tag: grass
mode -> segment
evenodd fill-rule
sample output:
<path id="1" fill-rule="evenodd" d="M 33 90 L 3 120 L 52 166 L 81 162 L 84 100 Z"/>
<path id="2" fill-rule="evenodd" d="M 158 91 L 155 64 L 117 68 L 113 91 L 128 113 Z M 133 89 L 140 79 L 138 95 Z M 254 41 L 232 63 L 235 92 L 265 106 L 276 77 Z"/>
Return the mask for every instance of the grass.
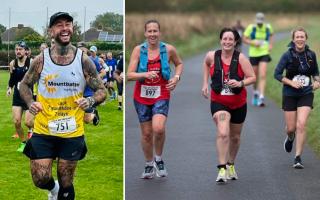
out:
<path id="1" fill-rule="evenodd" d="M 95 200 L 106 200 L 123 199 L 123 113 L 117 110 L 117 101 L 110 101 L 103 105 L 98 107 L 101 120 L 99 126 L 86 125 L 86 140 L 88 151 L 86 158 L 78 163 L 74 183 L 76 195 L 76 199 Z M 47 199 L 47 192 L 39 189 L 34 186 L 31 179 L 29 161 L 27 157 L 20 153 L 16 152 L 19 141 L 10 137 L 15 132 L 12 120 L 11 109 L 11 98 L 5 97 L 6 87 L 9 77 L 7 71 L 0 71 L 0 92 L 1 96 L 0 121 L 1 126 L 0 143 L 0 199 L 11 200 L 23 200 L 27 199 L 40 200 Z M 54 176 L 56 179 L 56 165 L 53 169 Z"/>

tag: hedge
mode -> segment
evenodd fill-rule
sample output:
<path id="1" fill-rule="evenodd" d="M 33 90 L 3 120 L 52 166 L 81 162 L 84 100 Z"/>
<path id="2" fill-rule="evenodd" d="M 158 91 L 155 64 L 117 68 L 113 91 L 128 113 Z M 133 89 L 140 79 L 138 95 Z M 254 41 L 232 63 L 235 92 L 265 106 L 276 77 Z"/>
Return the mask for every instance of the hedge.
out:
<path id="1" fill-rule="evenodd" d="M 95 41 L 93 42 L 86 42 L 85 44 L 89 50 L 90 46 L 95 45 L 98 49 L 98 54 L 102 53 L 106 53 L 107 51 L 111 51 L 115 56 L 119 55 L 122 52 L 123 48 L 123 43 L 116 43 Z M 6 44 L 0 44 L 0 66 L 7 66 L 8 64 L 8 52 L 7 54 L 8 45 Z M 39 54 L 40 52 L 39 48 L 42 42 L 40 41 L 31 41 L 33 42 L 28 41 L 27 43 L 28 47 L 30 47 L 32 51 L 32 55 L 34 56 Z M 16 42 L 11 42 L 9 45 L 9 62 L 15 58 L 15 54 L 14 50 Z M 73 43 L 74 46 L 78 45 L 75 43 Z"/>
<path id="2" fill-rule="evenodd" d="M 85 42 L 86 46 L 89 47 L 93 45 L 97 46 L 98 49 L 103 51 L 114 50 L 122 50 L 123 48 L 123 43 L 119 43 L 95 42 Z M 39 49 L 40 45 L 44 42 L 35 41 L 33 42 L 27 42 L 28 48 L 29 46 L 32 50 L 35 49 Z M 0 51 L 8 49 L 8 45 L 6 44 L 1 44 L 0 47 Z M 16 42 L 13 42 L 9 44 L 9 49 L 11 49 L 12 51 L 15 47 Z M 76 46 L 76 43 L 72 44 Z"/>

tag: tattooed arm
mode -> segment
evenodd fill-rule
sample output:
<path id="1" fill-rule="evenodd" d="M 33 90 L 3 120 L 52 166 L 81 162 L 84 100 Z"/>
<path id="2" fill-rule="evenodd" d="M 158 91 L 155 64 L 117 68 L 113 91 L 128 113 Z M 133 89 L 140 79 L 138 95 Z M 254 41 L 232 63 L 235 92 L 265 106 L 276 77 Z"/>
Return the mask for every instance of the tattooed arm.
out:
<path id="1" fill-rule="evenodd" d="M 34 102 L 33 97 L 32 90 L 33 84 L 39 80 L 40 74 L 42 70 L 43 64 L 43 54 L 39 54 L 33 61 L 28 71 L 25 75 L 23 79 L 20 84 L 20 88 L 19 90 L 21 98 L 24 100 L 30 110 L 31 114 L 36 114 L 42 109 L 40 103 L 38 102 Z"/>
<path id="2" fill-rule="evenodd" d="M 106 89 L 104 86 L 103 82 L 97 73 L 95 65 L 93 63 L 87 55 L 83 55 L 82 61 L 83 65 L 83 70 L 87 85 L 95 92 L 93 96 L 93 98 L 96 104 L 100 104 L 101 103 L 105 100 L 106 94 Z"/>

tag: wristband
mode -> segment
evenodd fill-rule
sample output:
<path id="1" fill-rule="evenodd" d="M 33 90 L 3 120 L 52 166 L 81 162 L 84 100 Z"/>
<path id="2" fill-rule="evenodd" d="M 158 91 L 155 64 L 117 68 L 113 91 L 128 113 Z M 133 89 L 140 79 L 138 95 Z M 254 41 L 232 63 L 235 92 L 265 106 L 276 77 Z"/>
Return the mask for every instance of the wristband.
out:
<path id="1" fill-rule="evenodd" d="M 92 97 L 88 97 L 86 98 L 89 104 L 89 107 L 92 107 L 95 103 L 95 99 Z"/>
<path id="2" fill-rule="evenodd" d="M 180 80 L 180 75 L 175 75 L 174 78 L 175 76 L 178 80 L 179 82 Z"/>
<path id="3" fill-rule="evenodd" d="M 244 87 L 244 81 L 242 80 L 239 82 L 241 83 L 240 87 Z"/>

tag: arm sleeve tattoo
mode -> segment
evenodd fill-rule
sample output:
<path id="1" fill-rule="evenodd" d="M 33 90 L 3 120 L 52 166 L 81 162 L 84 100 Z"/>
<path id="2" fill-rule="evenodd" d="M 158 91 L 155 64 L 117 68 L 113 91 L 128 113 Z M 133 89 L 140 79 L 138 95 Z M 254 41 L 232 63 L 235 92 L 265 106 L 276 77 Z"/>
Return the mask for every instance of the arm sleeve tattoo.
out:
<path id="1" fill-rule="evenodd" d="M 34 59 L 28 71 L 25 75 L 23 79 L 20 84 L 20 88 L 19 90 L 21 98 L 25 101 L 28 106 L 29 108 L 31 104 L 34 101 L 33 98 L 32 90 L 33 84 L 39 80 L 39 72 L 43 64 L 43 59 L 42 55 L 40 55 Z"/>
<path id="2" fill-rule="evenodd" d="M 99 76 L 96 69 L 95 65 L 91 62 L 89 57 L 84 55 L 82 59 L 83 59 L 83 70 L 87 85 L 95 92 L 93 97 L 95 101 L 97 104 L 101 103 L 105 100 L 106 94 L 106 89 L 104 86 L 103 82 Z"/>

